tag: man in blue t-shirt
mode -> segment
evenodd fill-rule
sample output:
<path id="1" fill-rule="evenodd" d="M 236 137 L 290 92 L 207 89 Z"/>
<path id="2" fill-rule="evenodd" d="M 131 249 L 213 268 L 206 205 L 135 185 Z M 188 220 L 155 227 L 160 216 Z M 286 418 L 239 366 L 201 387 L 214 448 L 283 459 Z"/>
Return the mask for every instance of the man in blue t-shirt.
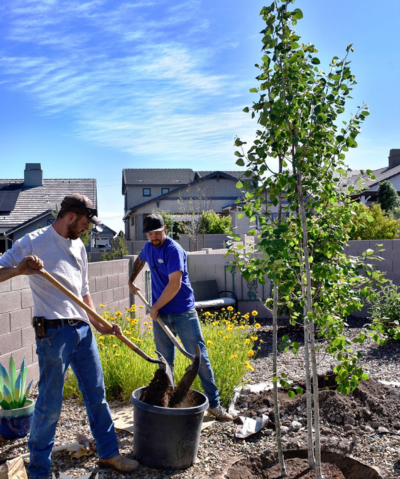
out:
<path id="1" fill-rule="evenodd" d="M 174 345 L 156 321 L 159 315 L 173 333 L 178 335 L 187 351 L 194 355 L 198 343 L 201 353 L 201 361 L 199 375 L 203 389 L 209 401 L 209 413 L 221 421 L 228 421 L 232 418 L 219 403 L 219 396 L 212 369 L 207 352 L 195 306 L 193 291 L 190 284 L 187 268 L 187 255 L 181 246 L 166 235 L 166 228 L 162 216 L 157 214 L 151 214 L 145 218 L 143 225 L 143 232 L 147 235 L 148 241 L 135 261 L 129 282 L 130 292 L 134 294 L 140 289 L 133 283 L 147 261 L 151 270 L 152 293 L 152 305 L 150 315 L 154 322 L 154 337 L 157 350 L 164 356 L 173 371 L 173 366 L 175 355 Z"/>

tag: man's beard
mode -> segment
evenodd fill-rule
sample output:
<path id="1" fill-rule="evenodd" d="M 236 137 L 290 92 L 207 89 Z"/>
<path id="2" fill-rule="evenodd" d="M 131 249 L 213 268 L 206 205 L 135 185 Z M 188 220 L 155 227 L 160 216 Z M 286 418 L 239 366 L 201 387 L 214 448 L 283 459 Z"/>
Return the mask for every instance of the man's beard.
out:
<path id="1" fill-rule="evenodd" d="M 73 223 L 69 224 L 67 228 L 67 237 L 71 240 L 75 240 L 81 237 L 82 232 L 78 230 L 77 225 L 78 219 L 76 218 Z"/>
<path id="2" fill-rule="evenodd" d="M 161 240 L 155 239 L 151 241 L 151 244 L 155 246 L 156 246 L 156 247 L 161 245 Z"/>

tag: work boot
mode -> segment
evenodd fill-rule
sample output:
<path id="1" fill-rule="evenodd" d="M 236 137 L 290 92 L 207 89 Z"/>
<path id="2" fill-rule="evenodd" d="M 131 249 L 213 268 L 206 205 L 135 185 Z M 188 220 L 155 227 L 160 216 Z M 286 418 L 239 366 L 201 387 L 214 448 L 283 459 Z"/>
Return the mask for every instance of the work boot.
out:
<path id="1" fill-rule="evenodd" d="M 132 472 L 139 468 L 139 464 L 137 461 L 129 459 L 119 454 L 109 459 L 99 459 L 99 466 L 102 468 L 109 468 L 121 473 L 127 473 Z"/>
<path id="2" fill-rule="evenodd" d="M 208 408 L 207 411 L 209 414 L 213 416 L 219 421 L 225 422 L 226 421 L 230 421 L 234 418 L 229 414 L 228 414 L 224 408 L 220 405 L 216 406 L 218 407 L 212 408 Z"/>

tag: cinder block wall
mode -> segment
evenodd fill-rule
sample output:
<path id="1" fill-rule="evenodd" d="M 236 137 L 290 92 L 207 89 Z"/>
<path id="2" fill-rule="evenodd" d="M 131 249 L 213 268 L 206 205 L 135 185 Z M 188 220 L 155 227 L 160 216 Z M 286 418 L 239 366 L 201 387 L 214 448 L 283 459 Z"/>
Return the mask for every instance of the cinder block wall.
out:
<path id="1" fill-rule="evenodd" d="M 31 325 L 33 313 L 33 300 L 27 276 L 20 276 L 10 280 L 0 283 L 0 361 L 7 369 L 9 358 L 12 354 L 18 368 L 25 356 L 28 367 L 28 379 L 37 380 L 39 376 L 34 331 Z M 130 306 L 130 298 L 128 284 L 130 269 L 130 261 L 128 257 L 127 259 L 89 264 L 89 275 L 90 291 L 96 308 L 99 312 L 101 303 L 110 308 L 123 311 Z"/>

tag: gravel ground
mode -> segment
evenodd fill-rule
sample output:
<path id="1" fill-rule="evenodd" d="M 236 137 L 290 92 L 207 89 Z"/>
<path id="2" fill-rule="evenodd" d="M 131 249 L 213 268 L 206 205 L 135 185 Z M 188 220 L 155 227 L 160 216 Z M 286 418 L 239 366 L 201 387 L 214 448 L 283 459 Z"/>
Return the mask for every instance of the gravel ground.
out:
<path id="1" fill-rule="evenodd" d="M 197 463 L 185 471 L 157 470 L 143 466 L 130 476 L 147 479 L 166 478 L 187 479 L 218 478 L 237 457 L 256 456 L 269 449 L 275 450 L 274 431 L 267 428 L 245 440 L 239 440 L 234 437 L 237 424 L 214 422 L 211 426 L 203 430 L 201 434 Z M 385 479 L 400 477 L 400 431 L 390 431 L 384 434 L 378 433 L 378 428 L 356 428 L 352 430 L 345 430 L 342 425 L 323 425 L 322 430 L 323 442 L 335 447 L 370 465 L 378 466 L 383 472 Z M 363 353 L 362 362 L 372 378 L 392 382 L 400 382 L 400 371 L 398 365 L 400 354 L 400 343 L 391 342 L 381 348 L 371 343 L 356 347 Z M 61 417 L 57 429 L 55 446 L 75 441 L 76 433 L 91 437 L 85 408 L 82 402 L 68 398 L 64 403 Z M 96 455 L 76 459 L 69 456 L 66 451 L 54 453 L 52 457 L 52 473 L 64 472 L 71 477 L 79 477 L 90 472 L 101 472 L 104 479 L 119 479 L 126 476 L 110 471 L 98 470 Z M 267 320 L 257 333 L 263 340 L 262 347 L 253 363 L 255 370 L 244 378 L 246 383 L 257 383 L 271 380 L 271 341 L 272 329 Z M 285 354 L 280 358 L 281 370 L 286 371 L 291 379 L 304 380 L 302 353 L 301 347 L 297 355 Z M 27 451 L 27 440 L 5 441 L 0 440 L 0 457 L 23 454 Z M 306 448 L 306 432 L 301 430 L 297 432 L 287 432 L 283 437 L 284 445 L 290 448 Z M 132 436 L 129 432 L 117 431 L 121 453 L 129 457 L 132 453 Z M 319 373 L 325 374 L 333 365 L 329 356 L 318 354 Z M 355 335 L 363 323 L 355 320 L 350 322 L 350 333 Z M 117 410 L 127 406 L 117 401 L 109 403 L 111 408 Z M 284 325 L 280 330 L 280 335 L 287 333 Z M 296 341 L 302 343 L 300 332 Z"/>

